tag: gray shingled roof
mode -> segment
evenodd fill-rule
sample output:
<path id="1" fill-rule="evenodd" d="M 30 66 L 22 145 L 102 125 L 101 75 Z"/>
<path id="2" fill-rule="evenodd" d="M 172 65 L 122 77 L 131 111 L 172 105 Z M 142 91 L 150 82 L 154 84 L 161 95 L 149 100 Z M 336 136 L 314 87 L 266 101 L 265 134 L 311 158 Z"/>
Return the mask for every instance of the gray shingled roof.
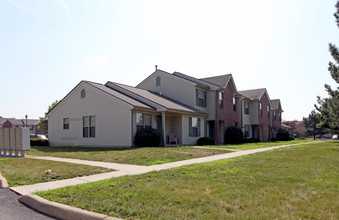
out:
<path id="1" fill-rule="evenodd" d="M 253 100 L 259 100 L 262 96 L 264 93 L 266 89 L 264 88 L 260 88 L 262 89 L 257 89 L 249 90 L 239 91 L 240 94 L 244 96 Z"/>
<path id="2" fill-rule="evenodd" d="M 281 104 L 280 99 L 273 99 L 275 100 L 271 100 L 272 105 L 274 109 L 278 109 L 279 108 L 279 104 L 281 108 Z"/>
<path id="3" fill-rule="evenodd" d="M 211 87 L 216 86 L 207 82 L 205 82 L 201 80 L 190 76 L 179 72 L 175 72 L 171 75 L 178 77 L 195 83 L 199 86 L 203 88 L 210 89 L 212 89 L 209 87 L 213 86 Z"/>
<path id="4" fill-rule="evenodd" d="M 110 88 L 102 84 L 97 83 L 93 82 L 85 81 L 84 82 L 93 86 L 104 92 L 117 98 L 135 107 L 143 108 L 148 109 L 155 109 L 143 103 L 125 95 Z"/>
<path id="5" fill-rule="evenodd" d="M 231 74 L 228 74 L 224 75 L 211 77 L 203 78 L 199 79 L 202 80 L 218 86 L 224 88 L 226 87 L 232 76 Z"/>
<path id="6" fill-rule="evenodd" d="M 180 111 L 182 111 L 191 113 L 206 114 L 196 109 L 194 109 L 183 104 L 170 99 L 170 98 L 166 97 L 162 95 L 161 96 L 156 93 L 146 90 L 118 83 L 110 82 L 107 83 L 113 84 L 124 90 L 128 91 L 132 93 L 137 97 L 140 96 L 138 97 L 144 98 L 154 103 L 164 107 L 169 110 Z"/>

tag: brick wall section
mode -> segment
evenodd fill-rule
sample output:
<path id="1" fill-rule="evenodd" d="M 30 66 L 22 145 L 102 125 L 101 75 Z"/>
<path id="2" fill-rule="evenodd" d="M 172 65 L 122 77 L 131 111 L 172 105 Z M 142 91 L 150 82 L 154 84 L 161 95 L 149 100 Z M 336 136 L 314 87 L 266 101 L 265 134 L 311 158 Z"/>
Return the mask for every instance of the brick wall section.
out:
<path id="1" fill-rule="evenodd" d="M 217 144 L 222 144 L 224 143 L 219 143 L 219 121 L 223 121 L 224 123 L 224 127 L 223 131 L 225 132 L 228 127 L 233 126 L 233 123 L 237 123 L 239 126 L 239 115 L 238 100 L 236 100 L 236 103 L 237 107 L 235 112 L 233 109 L 233 94 L 234 92 L 232 86 L 229 86 L 229 89 L 227 89 L 223 90 L 223 108 L 219 108 L 219 93 L 217 90 L 215 95 L 216 101 L 216 111 L 215 132 L 215 139 Z"/>
<path id="2" fill-rule="evenodd" d="M 271 110 L 269 111 L 270 113 L 270 115 L 268 115 L 267 108 L 267 106 L 270 106 L 270 103 L 267 95 L 263 95 L 259 101 L 262 105 L 262 116 L 260 113 L 260 104 L 258 105 L 259 123 L 259 138 L 260 136 L 262 140 L 260 141 L 270 141 L 271 137 L 271 118 L 269 118 L 273 116 L 271 114 Z"/>

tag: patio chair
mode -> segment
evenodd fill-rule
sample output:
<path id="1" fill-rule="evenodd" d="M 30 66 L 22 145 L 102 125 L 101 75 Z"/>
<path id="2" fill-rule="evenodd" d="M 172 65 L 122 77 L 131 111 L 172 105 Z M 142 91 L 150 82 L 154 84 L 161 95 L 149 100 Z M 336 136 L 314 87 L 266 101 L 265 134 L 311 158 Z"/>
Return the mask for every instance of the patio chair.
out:
<path id="1" fill-rule="evenodd" d="M 178 144 L 178 136 L 174 133 L 169 133 L 168 136 L 168 144 L 171 144 L 172 143 L 176 145 Z"/>

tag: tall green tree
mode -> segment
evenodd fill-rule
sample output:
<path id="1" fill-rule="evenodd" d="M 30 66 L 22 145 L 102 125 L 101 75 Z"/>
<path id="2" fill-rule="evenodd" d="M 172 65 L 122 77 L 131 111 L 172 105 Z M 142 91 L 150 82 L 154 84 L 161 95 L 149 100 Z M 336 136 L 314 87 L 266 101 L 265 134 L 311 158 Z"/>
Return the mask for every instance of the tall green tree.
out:
<path id="1" fill-rule="evenodd" d="M 313 136 L 314 141 L 316 137 L 316 135 L 324 133 L 320 122 L 321 120 L 321 114 L 316 112 L 314 109 L 309 115 L 308 117 L 303 117 L 303 121 L 304 125 L 307 130 L 307 135 L 309 136 Z"/>
<path id="2" fill-rule="evenodd" d="M 41 133 L 47 134 L 48 132 L 48 121 L 47 117 L 48 113 L 52 111 L 54 108 L 59 102 L 58 100 L 57 100 L 53 102 L 48 108 L 47 112 L 45 112 L 45 117 L 40 117 L 40 120 L 39 125 Z"/>
<path id="3" fill-rule="evenodd" d="M 329 95 L 329 98 L 321 99 L 318 95 L 318 99 L 317 101 L 320 106 L 316 105 L 316 109 L 321 113 L 322 124 L 328 124 L 333 130 L 338 132 L 339 128 L 339 87 L 335 88 L 337 89 L 332 89 L 330 85 L 325 84 L 325 88 Z M 331 76 L 338 85 L 339 81 L 339 71 L 338 67 L 339 63 L 339 49 L 333 44 L 329 43 L 329 50 L 333 58 L 335 63 L 329 62 L 328 70 L 329 70 Z M 339 1 L 335 4 L 336 10 L 334 16 L 336 20 L 337 25 L 339 28 Z"/>

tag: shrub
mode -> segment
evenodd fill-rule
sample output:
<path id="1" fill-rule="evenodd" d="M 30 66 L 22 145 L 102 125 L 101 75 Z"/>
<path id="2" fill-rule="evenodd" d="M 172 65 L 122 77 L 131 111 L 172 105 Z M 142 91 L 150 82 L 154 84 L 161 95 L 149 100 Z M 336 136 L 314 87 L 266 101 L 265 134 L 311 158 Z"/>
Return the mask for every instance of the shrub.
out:
<path id="1" fill-rule="evenodd" d="M 49 141 L 45 139 L 37 138 L 31 138 L 30 141 L 30 146 L 49 146 Z"/>
<path id="2" fill-rule="evenodd" d="M 260 139 L 256 138 L 248 138 L 250 139 L 246 139 L 246 143 L 256 143 L 260 142 Z"/>
<path id="3" fill-rule="evenodd" d="M 155 129 L 145 129 L 138 132 L 137 133 L 135 137 L 135 145 L 138 147 L 155 147 L 159 146 L 161 140 L 161 136 L 159 132 Z"/>
<path id="4" fill-rule="evenodd" d="M 206 145 L 215 145 L 215 140 L 213 138 L 209 137 L 201 137 L 203 138 L 199 138 L 197 142 L 197 145 L 201 146 Z"/>
<path id="5" fill-rule="evenodd" d="M 243 130 L 237 127 L 233 126 L 234 127 L 229 127 L 226 129 L 225 136 L 225 143 L 232 144 L 236 144 L 243 143 L 245 139 L 244 138 L 244 134 Z"/>
<path id="6" fill-rule="evenodd" d="M 279 141 L 286 141 L 290 140 L 290 134 L 287 130 L 283 129 L 279 129 L 276 135 L 276 139 Z"/>

